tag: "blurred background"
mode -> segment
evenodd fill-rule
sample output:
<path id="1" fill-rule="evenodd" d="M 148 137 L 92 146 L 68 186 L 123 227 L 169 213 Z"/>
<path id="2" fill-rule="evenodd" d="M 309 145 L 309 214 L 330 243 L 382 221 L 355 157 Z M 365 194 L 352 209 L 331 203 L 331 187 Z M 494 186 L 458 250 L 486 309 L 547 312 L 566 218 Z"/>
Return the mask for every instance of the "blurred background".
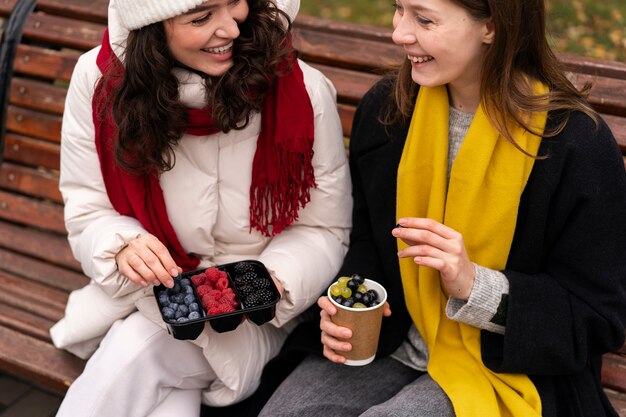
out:
<path id="1" fill-rule="evenodd" d="M 571 53 L 596 58 L 626 62 L 626 0 L 546 0 L 548 28 L 553 48 L 558 52 Z M 300 13 L 329 19 L 367 24 L 390 28 L 394 11 L 393 0 L 302 0 Z"/>

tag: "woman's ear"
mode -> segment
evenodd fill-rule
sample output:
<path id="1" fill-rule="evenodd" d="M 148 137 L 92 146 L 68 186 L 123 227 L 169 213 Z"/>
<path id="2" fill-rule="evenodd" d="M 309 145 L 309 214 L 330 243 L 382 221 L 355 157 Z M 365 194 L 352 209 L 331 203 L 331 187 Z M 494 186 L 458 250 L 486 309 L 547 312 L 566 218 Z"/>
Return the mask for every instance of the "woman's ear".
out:
<path id="1" fill-rule="evenodd" d="M 483 43 L 487 44 L 491 44 L 492 43 L 495 36 L 495 29 L 493 21 L 493 20 L 490 16 L 485 22 L 483 38 Z"/>

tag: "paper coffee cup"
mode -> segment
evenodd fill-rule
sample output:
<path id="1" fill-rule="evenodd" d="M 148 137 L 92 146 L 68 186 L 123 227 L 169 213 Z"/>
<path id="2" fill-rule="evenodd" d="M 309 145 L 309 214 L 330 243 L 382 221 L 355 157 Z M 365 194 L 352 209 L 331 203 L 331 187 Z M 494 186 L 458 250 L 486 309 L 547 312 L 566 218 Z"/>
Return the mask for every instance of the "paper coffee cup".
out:
<path id="1" fill-rule="evenodd" d="M 345 365 L 358 366 L 365 365 L 373 361 L 377 350 L 383 314 L 383 307 L 386 301 L 387 295 L 386 290 L 378 283 L 369 279 L 365 279 L 364 283 L 369 290 L 371 289 L 377 292 L 378 296 L 378 303 L 374 306 L 366 308 L 352 308 L 346 307 L 338 303 L 331 297 L 330 287 L 327 294 L 329 298 L 337 309 L 337 313 L 331 317 L 332 322 L 340 326 L 346 327 L 352 330 L 352 337 L 348 339 L 338 338 L 339 340 L 349 342 L 352 346 L 352 350 L 348 352 L 337 352 L 346 358 Z"/>

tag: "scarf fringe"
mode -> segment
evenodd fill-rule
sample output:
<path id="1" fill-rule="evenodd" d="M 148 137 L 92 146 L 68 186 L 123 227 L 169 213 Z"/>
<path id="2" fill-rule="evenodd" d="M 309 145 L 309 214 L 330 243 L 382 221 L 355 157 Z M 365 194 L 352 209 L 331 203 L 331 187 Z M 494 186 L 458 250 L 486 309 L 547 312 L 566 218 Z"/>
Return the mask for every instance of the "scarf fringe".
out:
<path id="1" fill-rule="evenodd" d="M 273 181 L 269 181 L 265 187 L 251 187 L 250 194 L 250 227 L 256 229 L 266 236 L 271 237 L 280 233 L 298 219 L 299 208 L 304 208 L 310 200 L 310 187 L 317 188 L 313 167 L 311 163 L 313 155 L 312 144 L 313 138 L 297 138 L 291 140 L 289 149 L 279 145 L 277 156 L 279 166 L 287 168 Z"/>

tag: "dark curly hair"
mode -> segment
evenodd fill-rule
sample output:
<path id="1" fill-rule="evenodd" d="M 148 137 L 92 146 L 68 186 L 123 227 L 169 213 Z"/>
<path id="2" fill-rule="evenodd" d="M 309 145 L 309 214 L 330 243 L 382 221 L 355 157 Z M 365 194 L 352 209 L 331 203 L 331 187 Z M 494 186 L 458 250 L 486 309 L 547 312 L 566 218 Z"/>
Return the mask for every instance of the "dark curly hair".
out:
<path id="1" fill-rule="evenodd" d="M 113 116 L 118 129 L 115 153 L 117 163 L 128 172 L 139 174 L 161 172 L 172 169 L 175 162 L 173 148 L 183 135 L 187 122 L 186 108 L 179 100 L 179 83 L 171 71 L 178 64 L 169 52 L 163 22 L 158 22 L 130 32 L 127 41 L 124 59 L 125 73 L 119 89 L 109 97 Z M 213 77 L 204 74 L 207 99 L 207 103 L 211 107 L 214 126 L 224 132 L 246 128 L 252 113 L 260 111 L 274 79 L 279 75 L 279 64 L 287 57 L 296 57 L 290 43 L 286 41 L 291 24 L 287 14 L 277 8 L 274 2 L 266 0 L 248 0 L 249 12 L 247 19 L 239 25 L 240 35 L 235 41 L 233 53 L 233 65 L 224 75 Z"/>

